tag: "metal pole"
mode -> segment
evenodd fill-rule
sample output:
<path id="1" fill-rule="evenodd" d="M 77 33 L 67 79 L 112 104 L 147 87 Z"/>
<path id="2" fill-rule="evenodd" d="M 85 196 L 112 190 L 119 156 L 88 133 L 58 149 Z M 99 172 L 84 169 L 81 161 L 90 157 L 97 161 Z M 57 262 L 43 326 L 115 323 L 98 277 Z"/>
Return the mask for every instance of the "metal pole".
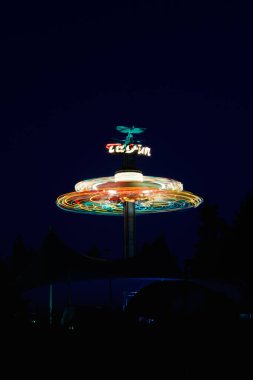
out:
<path id="1" fill-rule="evenodd" d="M 124 257 L 126 258 L 135 256 L 136 245 L 135 226 L 135 202 L 125 202 L 124 205 Z"/>

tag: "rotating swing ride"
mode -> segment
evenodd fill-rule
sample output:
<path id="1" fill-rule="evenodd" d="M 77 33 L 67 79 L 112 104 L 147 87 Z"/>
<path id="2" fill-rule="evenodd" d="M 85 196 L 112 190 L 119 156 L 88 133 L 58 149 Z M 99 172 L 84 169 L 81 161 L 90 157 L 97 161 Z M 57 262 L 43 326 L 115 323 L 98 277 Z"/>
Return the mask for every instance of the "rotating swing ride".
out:
<path id="1" fill-rule="evenodd" d="M 194 207 L 195 208 L 203 202 L 202 198 L 187 191 L 184 191 L 182 183 L 173 179 L 148 176 L 144 176 L 141 171 L 137 169 L 135 159 L 139 156 L 151 156 L 151 148 L 140 145 L 140 141 L 135 141 L 135 135 L 144 132 L 145 128 L 117 126 L 117 131 L 127 135 L 123 142 L 111 143 L 107 144 L 106 148 L 109 154 L 122 155 L 123 159 L 122 169 L 117 171 L 113 176 L 82 180 L 75 185 L 75 191 L 61 195 L 57 199 L 56 203 L 58 207 L 66 211 L 88 214 L 103 215 L 124 216 L 124 254 L 125 258 L 135 256 L 135 216 L 153 213 L 168 212 L 183 210 Z"/>

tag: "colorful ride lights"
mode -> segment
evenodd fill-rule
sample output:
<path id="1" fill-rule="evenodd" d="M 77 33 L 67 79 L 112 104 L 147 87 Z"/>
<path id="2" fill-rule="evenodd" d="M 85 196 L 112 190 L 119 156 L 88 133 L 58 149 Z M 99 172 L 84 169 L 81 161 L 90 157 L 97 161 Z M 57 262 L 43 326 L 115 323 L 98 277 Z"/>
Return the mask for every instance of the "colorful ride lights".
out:
<path id="1" fill-rule="evenodd" d="M 183 184 L 173 179 L 145 176 L 139 171 L 124 170 L 116 172 L 114 176 L 91 179 L 78 182 L 75 186 L 75 191 L 70 193 L 64 194 L 57 198 L 57 206 L 62 209 L 70 212 L 109 215 L 124 215 L 124 204 L 132 201 L 135 205 L 135 210 L 136 214 L 143 214 L 163 212 L 168 212 L 186 209 L 199 206 L 202 202 L 202 198 L 191 193 L 183 190 Z"/>

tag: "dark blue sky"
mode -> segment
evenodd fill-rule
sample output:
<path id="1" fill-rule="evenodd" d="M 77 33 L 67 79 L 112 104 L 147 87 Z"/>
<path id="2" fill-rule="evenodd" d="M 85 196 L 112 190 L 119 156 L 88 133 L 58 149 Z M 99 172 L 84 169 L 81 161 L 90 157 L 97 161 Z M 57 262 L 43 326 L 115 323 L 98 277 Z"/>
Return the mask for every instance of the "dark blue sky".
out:
<path id="1" fill-rule="evenodd" d="M 123 246 L 123 219 L 65 213 L 54 206 L 57 195 L 72 191 L 75 183 L 82 179 L 113 175 L 120 164 L 119 158 L 107 156 L 105 146 L 110 138 L 119 136 L 115 129 L 116 125 L 134 124 L 148 129 L 143 136 L 145 144 L 152 147 L 152 158 L 141 158 L 139 165 L 145 175 L 169 177 L 182 181 L 185 188 L 220 206 L 221 214 L 231 223 L 245 193 L 253 187 L 252 168 L 252 69 L 253 65 L 252 46 L 253 29 L 250 9 L 239 3 L 221 1 L 193 2 L 163 2 L 136 1 L 127 4 L 113 3 L 59 7 L 20 6 L 3 8 L 0 21 L 1 41 L 0 85 L 1 155 L 1 228 L 0 251 L 4 255 L 10 252 L 13 240 L 17 234 L 23 235 L 28 245 L 38 247 L 48 227 L 52 225 L 66 242 L 81 252 L 96 243 L 109 256 L 121 255 Z M 191 255 L 198 225 L 198 208 L 182 212 L 156 215 L 137 218 L 138 242 L 150 241 L 160 232 L 165 233 L 169 244 L 180 259 Z"/>

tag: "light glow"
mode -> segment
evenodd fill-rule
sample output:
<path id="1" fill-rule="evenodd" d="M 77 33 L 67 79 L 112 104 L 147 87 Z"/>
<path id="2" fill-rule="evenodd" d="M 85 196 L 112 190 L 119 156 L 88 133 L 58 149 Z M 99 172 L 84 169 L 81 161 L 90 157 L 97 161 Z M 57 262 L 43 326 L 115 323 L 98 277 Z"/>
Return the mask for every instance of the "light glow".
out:
<path id="1" fill-rule="evenodd" d="M 197 207 L 203 200 L 199 197 L 187 191 L 183 191 L 183 187 L 182 183 L 172 179 L 158 177 L 142 176 L 143 180 L 140 182 L 139 172 L 121 172 L 112 177 L 104 177 L 95 179 L 80 181 L 75 186 L 75 192 L 64 194 L 57 198 L 57 204 L 60 208 L 70 212 L 106 215 L 124 215 L 124 202 L 134 202 L 136 214 L 142 214 L 164 212 L 169 212 L 186 209 L 193 207 Z M 127 178 L 129 173 L 136 175 L 136 180 L 126 180 L 124 176 L 117 177 L 117 182 L 114 176 L 125 174 Z"/>
<path id="2" fill-rule="evenodd" d="M 157 188 L 167 190 L 183 191 L 183 185 L 181 182 L 168 178 L 157 177 L 149 176 L 142 176 L 142 181 L 121 181 L 124 182 L 130 182 L 123 185 L 126 186 L 133 186 L 134 182 L 142 182 L 142 186 L 147 188 L 148 192 L 152 188 Z M 109 177 L 103 177 L 92 179 L 85 180 L 78 182 L 75 186 L 75 191 L 79 192 L 91 190 L 97 190 L 100 188 L 104 188 L 105 186 L 110 187 L 113 189 L 115 186 L 120 187 L 121 185 L 118 180 L 115 182 L 115 176 L 111 176 Z M 129 172 L 132 173 L 139 174 L 141 173 L 135 172 Z M 117 176 L 118 173 L 114 174 Z M 136 187 L 138 184 L 136 183 Z"/>
<path id="3" fill-rule="evenodd" d="M 124 171 L 115 174 L 114 177 L 115 182 L 125 182 L 134 181 L 143 182 L 143 174 L 140 172 L 130 172 Z"/>

